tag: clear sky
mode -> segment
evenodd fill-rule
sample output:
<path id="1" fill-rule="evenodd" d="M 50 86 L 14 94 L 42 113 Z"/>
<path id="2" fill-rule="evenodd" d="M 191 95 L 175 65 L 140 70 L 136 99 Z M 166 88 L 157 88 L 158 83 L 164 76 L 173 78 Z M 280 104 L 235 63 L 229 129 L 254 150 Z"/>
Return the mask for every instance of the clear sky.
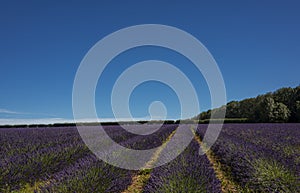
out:
<path id="1" fill-rule="evenodd" d="M 294 87 L 299 85 L 300 59 L 300 3 L 295 1 L 232 1 L 167 1 L 38 1 L 1 1 L 0 10 L 0 123 L 18 123 L 18 119 L 34 119 L 38 122 L 46 122 L 50 119 L 59 121 L 72 119 L 72 90 L 74 78 L 81 61 L 90 48 L 98 41 L 107 35 L 115 31 L 129 26 L 141 24 L 162 24 L 177 27 L 193 35 L 204 44 L 214 57 L 223 75 L 226 87 L 228 101 L 252 97 L 282 87 Z M 127 67 L 142 60 L 154 59 L 166 61 L 175 65 L 188 75 L 195 87 L 199 96 L 201 110 L 210 109 L 209 91 L 206 84 L 201 75 L 197 74 L 191 66 L 185 58 L 170 50 L 154 47 L 144 47 L 131 50 L 115 58 L 108 67 L 102 77 L 104 83 L 97 85 L 96 96 L 96 107 L 102 118 L 112 118 L 109 99 L 110 90 L 119 73 Z M 168 112 L 168 118 L 178 119 L 180 109 L 178 99 L 174 93 L 168 86 L 155 82 L 148 82 L 135 89 L 131 97 L 130 107 L 134 117 L 146 117 L 148 113 L 148 107 L 151 101 L 161 100 L 166 105 Z"/>

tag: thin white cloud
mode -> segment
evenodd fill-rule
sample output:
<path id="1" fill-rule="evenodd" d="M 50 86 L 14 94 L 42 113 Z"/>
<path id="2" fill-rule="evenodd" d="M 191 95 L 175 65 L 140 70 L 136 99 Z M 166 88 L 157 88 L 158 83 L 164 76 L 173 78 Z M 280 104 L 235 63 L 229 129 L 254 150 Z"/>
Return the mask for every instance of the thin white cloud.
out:
<path id="1" fill-rule="evenodd" d="M 25 114 L 27 113 L 18 112 L 5 109 L 0 109 L 0 113 L 5 114 Z"/>
<path id="2" fill-rule="evenodd" d="M 23 112 L 15 111 L 2 108 L 0 108 L 0 114 L 4 114 L 17 115 L 31 115 L 42 116 L 46 116 L 55 117 L 56 115 L 44 113 L 37 113 Z"/>

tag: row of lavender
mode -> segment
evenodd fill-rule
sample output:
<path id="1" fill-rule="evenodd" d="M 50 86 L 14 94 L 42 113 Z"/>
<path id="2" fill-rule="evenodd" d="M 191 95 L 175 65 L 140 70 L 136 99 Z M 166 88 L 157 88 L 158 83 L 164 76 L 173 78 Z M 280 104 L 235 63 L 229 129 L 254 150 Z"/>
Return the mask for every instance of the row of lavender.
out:
<path id="1" fill-rule="evenodd" d="M 111 190 L 115 187 L 123 188 L 131 182 L 132 171 L 119 169 L 111 166 L 97 159 L 84 144 L 79 135 L 75 127 L 67 128 L 12 128 L 0 130 L 0 154 L 2 155 L 0 159 L 0 190 L 7 192 L 20 189 L 27 185 L 31 186 L 37 182 L 40 187 L 45 191 L 57 190 L 68 192 L 73 186 L 82 192 L 88 187 L 92 188 L 86 192 L 94 191 L 95 185 L 102 190 L 104 188 Z M 175 125 L 164 125 L 159 131 L 147 136 L 135 135 L 126 131 L 119 126 L 105 126 L 106 132 L 115 140 L 125 146 L 143 148 L 147 149 L 152 146 L 157 146 L 162 143 L 177 126 Z M 103 184 L 96 183 L 92 185 L 85 184 L 98 181 L 99 179 Z M 80 183 L 84 189 L 80 189 Z M 106 177 L 108 181 L 103 178 Z"/>
<path id="2" fill-rule="evenodd" d="M 40 179 L 50 173 L 61 170 L 64 166 L 72 163 L 76 160 L 88 154 L 88 150 L 81 141 L 75 129 L 76 128 L 64 128 L 66 129 L 52 128 L 29 129 L 21 128 L 11 128 L 7 129 L 1 129 L 0 134 L 0 151 L 2 156 L 0 160 L 0 166 L 1 174 L 0 187 L 8 191 L 18 189 L 27 183 L 31 184 L 36 180 Z"/>
<path id="3" fill-rule="evenodd" d="M 222 167 L 226 174 L 242 188 L 242 191 L 259 192 L 300 192 L 300 124 L 225 124 L 216 142 L 211 149 L 218 160 L 222 165 Z M 197 132 L 200 137 L 203 137 L 206 130 L 206 125 L 199 125 Z"/>
<path id="4" fill-rule="evenodd" d="M 153 169 L 149 180 L 145 186 L 143 192 L 147 193 L 162 192 L 166 193 L 170 192 L 175 193 L 189 192 L 198 193 L 206 192 L 217 193 L 221 192 L 221 182 L 217 179 L 213 168 L 206 155 L 199 155 L 200 146 L 196 140 L 192 140 L 188 147 L 175 159 L 167 164 Z M 164 156 L 169 156 L 167 155 L 161 155 Z M 168 154 L 168 152 L 165 153 Z"/>
<path id="5" fill-rule="evenodd" d="M 80 193 L 88 192 L 121 192 L 127 188 L 131 184 L 133 176 L 137 174 L 138 171 L 128 170 L 112 166 L 98 159 L 94 155 L 90 155 L 86 157 L 67 168 L 51 176 L 52 181 L 51 183 L 39 187 L 44 192 L 82 192 Z M 135 135 L 129 134 L 131 137 L 124 140 L 120 140 L 118 143 L 126 147 L 137 149 L 148 149 L 149 147 L 156 146 L 156 144 L 161 144 L 177 127 L 177 125 L 165 125 L 158 131 L 146 136 L 142 135 Z M 115 140 L 117 136 L 110 135 Z M 122 128 L 118 128 L 122 133 Z"/>

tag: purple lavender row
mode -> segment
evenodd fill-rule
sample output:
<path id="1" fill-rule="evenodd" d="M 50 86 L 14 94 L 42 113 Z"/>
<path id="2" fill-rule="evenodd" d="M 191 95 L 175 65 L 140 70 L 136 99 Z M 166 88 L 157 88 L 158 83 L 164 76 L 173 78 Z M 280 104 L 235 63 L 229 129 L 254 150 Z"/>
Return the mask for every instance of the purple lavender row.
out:
<path id="1" fill-rule="evenodd" d="M 172 192 L 176 193 L 185 192 L 221 192 L 221 186 L 220 182 L 216 177 L 213 169 L 209 161 L 205 155 L 199 155 L 199 145 L 194 139 L 187 148 L 174 160 L 167 164 L 153 169 L 151 176 L 147 184 L 145 185 L 144 190 L 145 193 L 162 192 Z"/>
<path id="2" fill-rule="evenodd" d="M 71 166 L 67 167 L 60 171 L 47 178 L 50 179 L 50 183 L 40 187 L 43 192 L 121 192 L 127 188 L 131 184 L 132 176 L 138 172 L 136 171 L 127 170 L 114 167 L 102 161 L 97 159 L 94 155 L 89 155 L 81 159 Z M 166 139 L 172 131 L 176 129 L 177 125 L 165 125 L 158 131 L 152 134 L 148 137 L 139 135 L 131 138 L 126 141 L 121 142 L 120 144 L 128 146 L 143 149 L 149 148 L 150 144 L 156 141 L 162 141 Z"/>
<path id="3" fill-rule="evenodd" d="M 295 155 L 298 155 L 299 151 L 294 149 L 296 147 L 295 144 L 299 144 L 299 125 L 281 124 L 282 125 L 270 124 L 226 124 L 223 129 L 218 139 L 211 149 L 217 157 L 222 165 L 225 172 L 231 176 L 245 191 L 264 192 L 300 192 L 299 167 Z M 207 126 L 201 125 L 198 128 L 197 133 L 203 138 Z M 289 148 L 294 150 L 288 154 L 284 153 L 284 148 Z M 282 132 L 284 128 L 287 132 Z"/>
<path id="4" fill-rule="evenodd" d="M 130 185 L 131 181 L 134 171 L 127 170 L 114 167 L 102 161 L 101 161 L 92 154 L 78 160 L 73 164 L 54 174 L 47 178 L 49 183 L 42 184 L 39 188 L 41 192 L 79 192 L 83 193 L 96 192 L 120 192 L 127 188 L 126 187 Z"/>
<path id="5" fill-rule="evenodd" d="M 91 153 L 81 139 L 75 127 L 70 127 L 66 128 L 18 128 L 0 129 L 0 152 L 2 156 L 0 158 L 0 190 L 10 191 L 19 189 L 26 184 L 32 184 L 36 181 L 40 181 L 44 176 L 48 176 L 61 170 L 67 166 L 72 164 L 78 159 Z M 119 126 L 105 126 L 106 131 L 109 135 L 119 139 L 119 141 L 128 140 L 129 137 L 123 137 L 126 136 L 131 136 L 119 131 L 121 131 Z"/>
<path id="6" fill-rule="evenodd" d="M 255 128 L 250 124 L 243 124 L 238 127 L 234 127 L 230 126 L 224 130 L 230 136 L 238 138 L 265 150 L 270 152 L 277 157 L 279 162 L 280 162 L 286 167 L 295 172 L 300 177 L 300 124 L 255 124 Z"/>
<path id="7" fill-rule="evenodd" d="M 84 144 L 80 141 L 75 128 L 66 128 L 62 129 L 56 128 L 51 129 L 45 128 L 29 128 L 31 129 L 23 128 L 19 128 L 17 129 L 12 128 L 8 129 L 0 129 L 1 147 L 1 155 L 4 155 L 0 159 L 0 165 L 1 175 L 0 186 L 1 190 L 16 190 L 20 188 L 25 184 L 32 183 L 46 174 L 57 171 L 65 165 L 71 163 L 78 158 L 84 156 L 88 151 Z"/>
<path id="8" fill-rule="evenodd" d="M 300 151 L 299 147 L 300 143 L 300 124 L 255 124 L 255 128 L 253 124 L 242 124 L 237 126 L 231 125 L 226 126 L 223 131 L 232 138 L 236 138 L 236 140 L 240 140 L 252 146 L 252 149 L 259 149 L 259 151 L 255 151 L 254 154 L 259 154 L 256 156 L 260 156 L 262 151 L 266 156 L 270 156 L 285 167 L 292 171 L 300 178 Z"/>
<path id="9" fill-rule="evenodd" d="M 164 125 L 157 131 L 151 134 L 147 135 L 137 135 L 134 137 L 133 137 L 126 141 L 123 141 L 123 142 L 119 144 L 130 149 L 142 150 L 155 148 L 161 146 L 168 136 L 176 129 L 178 125 L 174 124 L 170 125 Z"/>

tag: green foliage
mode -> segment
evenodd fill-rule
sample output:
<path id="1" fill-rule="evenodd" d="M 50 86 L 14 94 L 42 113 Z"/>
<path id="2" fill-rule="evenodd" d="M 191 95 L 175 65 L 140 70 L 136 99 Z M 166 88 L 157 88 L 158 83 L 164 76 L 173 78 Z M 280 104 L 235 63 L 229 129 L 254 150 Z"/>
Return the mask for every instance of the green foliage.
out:
<path id="1" fill-rule="evenodd" d="M 213 119 L 224 118 L 226 114 L 226 105 L 223 106 L 222 106 L 219 108 L 213 109 L 211 112 L 211 118 Z"/>
<path id="2" fill-rule="evenodd" d="M 198 123 L 201 124 L 216 123 L 247 123 L 249 122 L 247 118 L 226 118 L 224 119 L 209 119 L 199 120 Z"/>
<path id="3" fill-rule="evenodd" d="M 275 107 L 273 110 L 273 121 L 276 122 L 287 122 L 290 116 L 290 111 L 287 106 L 282 103 L 277 103 L 276 102 Z"/>
<path id="4" fill-rule="evenodd" d="M 255 172 L 253 178 L 254 179 L 248 183 L 260 188 L 261 189 L 257 191 L 266 192 L 293 192 L 297 191 L 297 188 L 300 184 L 295 174 L 288 170 L 282 165 L 277 162 L 273 160 L 261 159 L 254 161 L 253 165 L 255 169 Z"/>
<path id="5" fill-rule="evenodd" d="M 142 169 L 137 173 L 140 175 L 147 175 L 151 173 L 152 169 L 146 168 L 148 169 Z"/>
<path id="6" fill-rule="evenodd" d="M 266 97 L 261 100 L 261 102 L 257 105 L 256 110 L 256 115 L 259 115 L 256 118 L 258 122 L 287 122 L 290 115 L 290 111 L 287 106 L 280 102 L 275 102 L 273 98 L 269 97 Z"/>
<path id="7" fill-rule="evenodd" d="M 232 101 L 228 103 L 224 106 L 210 110 L 201 113 L 192 120 L 200 120 L 200 123 L 206 120 L 213 119 L 223 118 L 222 115 L 226 112 L 226 119 L 244 119 L 248 122 L 300 122 L 300 86 L 293 88 L 281 88 L 274 92 L 270 92 L 263 95 L 260 95 L 254 98 L 248 98 L 241 101 Z"/>
<path id="8" fill-rule="evenodd" d="M 296 113 L 295 114 L 296 120 L 300 121 L 300 101 L 296 101 Z"/>
<path id="9" fill-rule="evenodd" d="M 186 192 L 201 193 L 206 192 L 205 184 L 199 184 L 197 180 L 191 177 L 192 176 L 177 174 L 179 175 L 174 176 L 170 176 L 167 182 L 165 182 L 161 188 L 160 187 L 159 192 L 170 193 L 179 193 Z"/>
<path id="10" fill-rule="evenodd" d="M 239 117 L 240 113 L 241 115 L 240 108 L 240 103 L 237 101 L 232 101 L 227 104 L 226 113 L 226 118 L 232 118 Z"/>

